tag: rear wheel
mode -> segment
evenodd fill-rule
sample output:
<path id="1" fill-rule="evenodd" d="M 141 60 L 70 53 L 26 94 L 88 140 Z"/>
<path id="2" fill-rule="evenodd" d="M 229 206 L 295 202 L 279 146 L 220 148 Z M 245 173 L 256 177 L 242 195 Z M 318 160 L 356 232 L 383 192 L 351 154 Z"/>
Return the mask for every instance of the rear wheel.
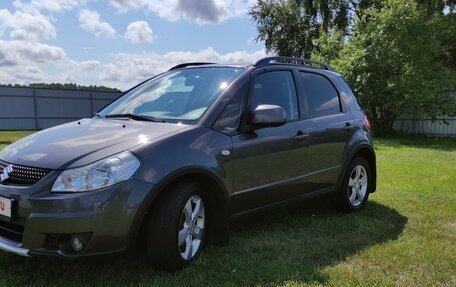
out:
<path id="1" fill-rule="evenodd" d="M 207 224 L 207 213 L 203 193 L 197 183 L 181 183 L 163 191 L 164 195 L 153 208 L 153 210 L 149 215 L 146 228 L 146 260 L 151 264 L 158 269 L 163 269 L 169 271 L 175 271 L 184 267 L 191 261 L 199 255 L 203 247 L 206 235 L 205 231 Z"/>
<path id="2" fill-rule="evenodd" d="M 371 174 L 368 162 L 363 158 L 357 156 L 350 164 L 345 174 L 341 189 L 339 193 L 338 202 L 338 206 L 340 210 L 345 212 L 356 211 L 361 209 L 365 206 L 368 199 L 369 193 Z"/>

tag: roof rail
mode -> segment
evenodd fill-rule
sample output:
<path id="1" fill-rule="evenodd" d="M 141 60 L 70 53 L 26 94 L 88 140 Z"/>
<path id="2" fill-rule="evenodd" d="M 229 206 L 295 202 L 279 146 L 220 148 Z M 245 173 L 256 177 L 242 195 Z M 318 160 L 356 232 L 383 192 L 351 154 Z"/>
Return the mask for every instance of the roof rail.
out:
<path id="1" fill-rule="evenodd" d="M 272 57 L 268 57 L 258 60 L 254 65 L 255 67 L 259 67 L 267 65 L 272 63 L 291 64 L 308 66 L 316 68 L 315 66 L 319 66 L 321 68 L 331 71 L 336 71 L 331 66 L 325 63 L 315 61 L 303 58 L 288 57 L 280 56 L 276 56 Z"/>
<path id="2" fill-rule="evenodd" d="M 198 66 L 203 65 L 214 64 L 216 63 L 202 62 L 191 62 L 189 63 L 183 63 L 175 66 L 169 69 L 169 71 L 173 70 L 187 67 L 192 66 Z"/>

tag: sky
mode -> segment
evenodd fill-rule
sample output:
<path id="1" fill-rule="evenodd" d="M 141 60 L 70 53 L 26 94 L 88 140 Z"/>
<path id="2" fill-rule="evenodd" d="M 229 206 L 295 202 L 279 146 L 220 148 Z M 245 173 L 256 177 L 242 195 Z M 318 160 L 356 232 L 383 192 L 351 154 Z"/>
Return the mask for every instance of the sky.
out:
<path id="1" fill-rule="evenodd" d="M 0 83 L 25 84 L 40 82 L 76 83 L 83 85 L 103 85 L 124 90 L 179 63 L 199 61 L 238 64 L 250 63 L 265 56 L 264 43 L 255 41 L 257 32 L 253 22 L 249 19 L 247 12 L 256 0 L 73 0 L 0 0 Z"/>

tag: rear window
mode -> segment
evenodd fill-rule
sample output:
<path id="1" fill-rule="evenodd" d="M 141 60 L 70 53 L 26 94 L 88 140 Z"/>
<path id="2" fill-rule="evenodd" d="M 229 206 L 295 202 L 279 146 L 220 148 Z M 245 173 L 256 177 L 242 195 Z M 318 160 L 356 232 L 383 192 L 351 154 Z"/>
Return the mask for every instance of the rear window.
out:
<path id="1" fill-rule="evenodd" d="M 324 116 L 334 114 L 341 112 L 341 108 L 340 101 L 338 94 L 336 90 L 329 80 L 325 77 L 317 74 L 311 73 L 307 73 L 301 72 L 301 78 L 303 83 L 305 95 L 307 100 L 309 116 L 314 117 Z"/>
<path id="2" fill-rule="evenodd" d="M 361 110 L 361 109 L 354 94 L 352 90 L 346 81 L 342 76 L 341 76 L 337 78 L 338 82 L 343 93 L 344 99 L 350 110 L 355 111 Z"/>

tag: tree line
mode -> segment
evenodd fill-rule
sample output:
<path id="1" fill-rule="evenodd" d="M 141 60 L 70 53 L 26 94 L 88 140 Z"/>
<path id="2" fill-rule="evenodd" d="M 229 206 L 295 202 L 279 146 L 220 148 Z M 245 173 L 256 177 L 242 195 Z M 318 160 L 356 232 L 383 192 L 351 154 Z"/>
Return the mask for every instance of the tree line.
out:
<path id="1" fill-rule="evenodd" d="M 391 132 L 395 119 L 402 115 L 413 114 L 428 116 L 434 119 L 443 115 L 456 115 L 456 0 L 259 0 L 248 14 L 255 23 L 258 31 L 257 41 L 264 41 L 268 52 L 285 56 L 304 57 L 327 62 L 345 77 L 353 89 L 361 105 L 370 118 L 377 134 L 386 134 Z"/>
<path id="2" fill-rule="evenodd" d="M 104 86 L 88 85 L 90 86 L 83 85 L 79 85 L 75 83 L 63 83 L 65 84 L 57 83 L 32 83 L 28 85 L 14 84 L 0 84 L 0 87 L 13 87 L 32 88 L 45 89 L 68 90 L 88 91 L 111 92 L 121 92 L 121 90 L 114 88 Z"/>

